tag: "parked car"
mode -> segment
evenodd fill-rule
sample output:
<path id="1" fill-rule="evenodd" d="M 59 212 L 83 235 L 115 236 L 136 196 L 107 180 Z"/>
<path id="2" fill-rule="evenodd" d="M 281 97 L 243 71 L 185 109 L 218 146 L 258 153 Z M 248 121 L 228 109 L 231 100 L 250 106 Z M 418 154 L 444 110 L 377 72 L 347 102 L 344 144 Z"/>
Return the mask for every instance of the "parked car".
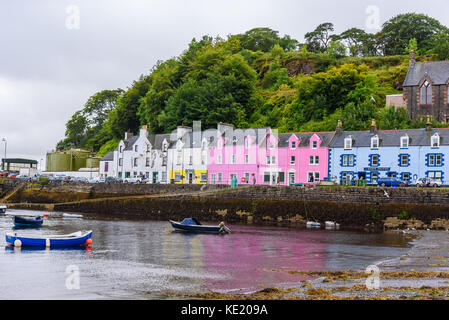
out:
<path id="1" fill-rule="evenodd" d="M 105 179 L 102 177 L 92 177 L 94 178 L 90 178 L 88 181 L 88 183 L 98 183 L 105 182 Z"/>
<path id="2" fill-rule="evenodd" d="M 110 183 L 121 182 L 121 179 L 114 177 L 110 176 L 105 178 L 105 182 Z"/>
<path id="3" fill-rule="evenodd" d="M 19 179 L 25 181 L 29 181 L 31 180 L 29 176 L 25 175 L 20 175 L 20 174 L 14 177 L 17 179 Z"/>
<path id="4" fill-rule="evenodd" d="M 142 183 L 143 181 L 143 177 L 139 176 L 137 177 L 132 177 L 124 178 L 123 181 L 125 183 Z"/>
<path id="5" fill-rule="evenodd" d="M 88 181 L 88 179 L 84 177 L 74 177 L 70 180 L 73 182 L 83 183 L 87 183 Z"/>
<path id="6" fill-rule="evenodd" d="M 434 179 L 428 178 L 422 178 L 418 180 L 416 184 L 417 187 L 438 187 L 442 185 L 442 181 Z"/>
<path id="7" fill-rule="evenodd" d="M 382 178 L 378 179 L 377 185 L 379 186 L 386 187 L 404 187 L 409 185 L 409 183 L 396 177 L 385 177 L 387 178 Z"/>

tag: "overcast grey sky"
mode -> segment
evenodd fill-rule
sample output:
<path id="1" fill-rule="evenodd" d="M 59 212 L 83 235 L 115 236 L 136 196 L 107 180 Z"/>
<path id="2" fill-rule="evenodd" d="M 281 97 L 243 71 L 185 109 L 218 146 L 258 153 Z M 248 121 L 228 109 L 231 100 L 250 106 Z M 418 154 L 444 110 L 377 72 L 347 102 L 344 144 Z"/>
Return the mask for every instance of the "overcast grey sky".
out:
<path id="1" fill-rule="evenodd" d="M 337 34 L 351 27 L 358 27 L 374 33 L 376 13 L 381 24 L 397 14 L 409 12 L 424 13 L 449 26 L 449 2 L 445 0 L 435 0 L 431 2 L 412 0 L 389 1 L 379 0 L 364 1 L 358 0 L 342 0 L 338 1 L 322 0 L 308 1 L 266 0 L 122 0 L 46 0 L 12 1 L 0 0 L 0 139 L 7 138 L 7 157 L 22 157 L 40 160 L 64 137 L 65 124 L 74 112 L 82 108 L 88 97 L 102 89 L 127 88 L 139 75 L 148 73 L 157 60 L 164 60 L 180 54 L 194 37 L 199 38 L 206 34 L 213 36 L 241 33 L 255 27 L 269 27 L 303 42 L 303 35 L 323 22 L 333 22 Z M 4 158 L 4 143 L 0 141 L 0 158 Z M 79 8 L 79 21 L 73 8 Z"/>

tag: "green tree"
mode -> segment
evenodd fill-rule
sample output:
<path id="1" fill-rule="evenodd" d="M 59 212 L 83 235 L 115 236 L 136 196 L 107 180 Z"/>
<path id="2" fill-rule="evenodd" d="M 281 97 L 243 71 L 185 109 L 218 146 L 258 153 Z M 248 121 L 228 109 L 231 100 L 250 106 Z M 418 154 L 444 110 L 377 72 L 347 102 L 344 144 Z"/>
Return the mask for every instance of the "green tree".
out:
<path id="1" fill-rule="evenodd" d="M 308 49 L 313 52 L 326 52 L 330 42 L 333 40 L 336 40 L 335 35 L 330 35 L 334 30 L 334 25 L 329 22 L 319 24 L 314 31 L 306 33 L 304 37 L 306 41 Z"/>
<path id="2" fill-rule="evenodd" d="M 269 52 L 273 46 L 277 44 L 281 46 L 285 51 L 292 51 L 296 49 L 298 45 L 298 41 L 294 39 L 287 35 L 285 35 L 281 38 L 279 36 L 279 32 L 265 27 L 260 28 L 255 28 L 248 31 L 243 34 L 239 34 L 232 36 L 239 40 L 242 48 L 247 49 L 252 51 L 256 51 Z"/>
<path id="3" fill-rule="evenodd" d="M 423 51 L 431 50 L 433 46 L 432 39 L 435 34 L 448 29 L 439 22 L 439 21 L 424 14 L 409 13 L 405 14 L 400 14 L 392 18 L 383 24 L 383 25 L 379 39 L 382 49 L 385 55 L 396 55 L 403 54 L 403 50 L 407 47 L 411 39 L 415 38 L 419 49 Z"/>
<path id="4" fill-rule="evenodd" d="M 439 60 L 449 60 L 449 32 L 440 32 L 434 36 L 434 43 L 433 52 Z"/>

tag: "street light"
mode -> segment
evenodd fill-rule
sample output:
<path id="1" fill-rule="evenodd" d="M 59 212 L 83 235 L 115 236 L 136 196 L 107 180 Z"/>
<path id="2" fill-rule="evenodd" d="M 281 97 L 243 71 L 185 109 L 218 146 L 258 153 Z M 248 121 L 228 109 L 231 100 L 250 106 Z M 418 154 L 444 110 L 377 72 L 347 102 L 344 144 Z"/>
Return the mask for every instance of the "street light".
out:
<path id="1" fill-rule="evenodd" d="M 6 138 L 2 138 L 2 141 L 6 142 L 5 143 L 5 149 L 4 153 L 3 168 L 2 168 L 5 172 L 6 160 L 6 154 L 7 146 L 7 142 Z"/>

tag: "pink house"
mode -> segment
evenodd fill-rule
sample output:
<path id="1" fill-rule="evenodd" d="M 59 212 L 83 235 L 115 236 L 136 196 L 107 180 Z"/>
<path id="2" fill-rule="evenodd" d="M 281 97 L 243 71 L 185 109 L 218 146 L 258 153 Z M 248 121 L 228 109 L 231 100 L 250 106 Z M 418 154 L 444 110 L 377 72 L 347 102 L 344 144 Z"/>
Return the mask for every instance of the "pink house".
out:
<path id="1" fill-rule="evenodd" d="M 236 178 L 239 185 L 253 184 L 262 185 L 289 185 L 295 183 L 315 183 L 328 176 L 329 151 L 328 145 L 334 133 L 277 133 L 269 128 L 256 129 L 219 131 L 216 141 L 209 149 L 208 174 L 210 184 L 230 184 L 232 179 Z"/>

